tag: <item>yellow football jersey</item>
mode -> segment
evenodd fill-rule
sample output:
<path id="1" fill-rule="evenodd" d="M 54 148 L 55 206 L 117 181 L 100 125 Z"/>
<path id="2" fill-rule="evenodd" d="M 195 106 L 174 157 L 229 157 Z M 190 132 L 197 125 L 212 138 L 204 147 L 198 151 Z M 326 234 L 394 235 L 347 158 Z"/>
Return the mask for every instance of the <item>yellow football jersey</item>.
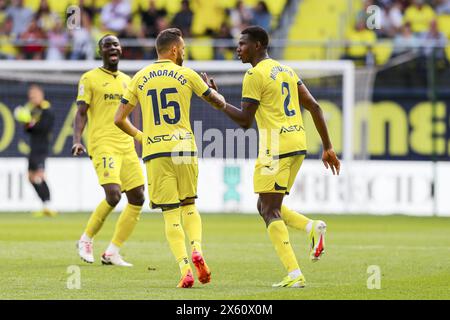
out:
<path id="1" fill-rule="evenodd" d="M 130 150 L 134 150 L 134 145 L 133 138 L 128 135 L 118 128 L 114 123 L 114 118 L 121 99 L 130 81 L 130 77 L 122 72 L 112 72 L 100 67 L 89 71 L 83 74 L 79 83 L 77 101 L 82 101 L 89 105 L 88 112 L 88 146 L 89 154 L 92 154 L 99 150 L 103 150 L 106 148 L 109 150 L 116 150 L 120 152 L 126 152 Z"/>
<path id="2" fill-rule="evenodd" d="M 208 95 L 210 90 L 199 75 L 191 69 L 176 64 L 169 60 L 160 60 L 139 71 L 133 78 L 121 102 L 135 105 L 139 102 L 142 110 L 143 126 L 143 151 L 142 156 L 144 161 L 164 156 L 191 155 L 196 155 L 197 149 L 190 122 L 190 103 L 193 91 L 197 96 Z"/>
<path id="3" fill-rule="evenodd" d="M 302 83 L 298 76 L 290 67 L 283 65 L 272 59 L 265 59 L 257 64 L 254 68 L 249 69 L 244 76 L 242 94 L 242 101 L 257 102 L 259 106 L 255 115 L 259 133 L 259 158 L 275 159 L 300 154 L 306 154 L 306 140 L 302 117 L 300 110 L 299 100 L 297 86 Z"/>

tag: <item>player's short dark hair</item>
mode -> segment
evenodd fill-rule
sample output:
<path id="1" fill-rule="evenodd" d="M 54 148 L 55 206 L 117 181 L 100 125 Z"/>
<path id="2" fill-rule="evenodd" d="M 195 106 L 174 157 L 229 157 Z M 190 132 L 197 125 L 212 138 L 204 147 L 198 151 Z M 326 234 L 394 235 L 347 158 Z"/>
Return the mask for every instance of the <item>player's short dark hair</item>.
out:
<path id="1" fill-rule="evenodd" d="M 111 36 L 117 37 L 115 35 L 111 34 L 107 34 L 103 36 L 99 39 L 98 43 L 98 47 L 101 49 L 103 42 L 104 39 Z"/>
<path id="2" fill-rule="evenodd" d="M 263 48 L 267 48 L 269 44 L 269 36 L 267 32 L 264 28 L 257 26 L 249 26 L 242 31 L 241 34 L 246 34 L 249 36 L 250 40 L 254 42 L 258 42 L 259 41 L 263 47 Z"/>
<path id="3" fill-rule="evenodd" d="M 164 30 L 159 33 L 156 39 L 156 49 L 158 53 L 162 53 L 168 50 L 174 43 L 179 41 L 182 37 L 182 33 L 180 29 L 176 28 L 170 28 Z"/>

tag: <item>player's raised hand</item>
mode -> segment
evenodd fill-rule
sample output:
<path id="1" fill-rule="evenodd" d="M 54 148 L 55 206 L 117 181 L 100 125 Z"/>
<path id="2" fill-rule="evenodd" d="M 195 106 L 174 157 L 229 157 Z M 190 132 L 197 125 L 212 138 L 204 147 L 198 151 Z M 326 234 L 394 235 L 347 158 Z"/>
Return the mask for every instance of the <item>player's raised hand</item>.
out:
<path id="1" fill-rule="evenodd" d="M 213 78 L 209 78 L 207 74 L 208 73 L 203 72 L 202 74 L 201 72 L 201 76 L 205 83 L 211 88 L 217 91 L 218 91 L 218 87 Z"/>
<path id="2" fill-rule="evenodd" d="M 71 151 L 73 156 L 78 156 L 86 152 L 86 150 L 84 146 L 80 143 L 75 143 L 72 147 Z"/>
<path id="3" fill-rule="evenodd" d="M 327 149 L 329 150 L 324 150 L 322 156 L 322 160 L 324 164 L 327 169 L 330 167 L 334 176 L 335 174 L 339 175 L 340 169 L 340 162 L 336 154 L 333 149 Z"/>

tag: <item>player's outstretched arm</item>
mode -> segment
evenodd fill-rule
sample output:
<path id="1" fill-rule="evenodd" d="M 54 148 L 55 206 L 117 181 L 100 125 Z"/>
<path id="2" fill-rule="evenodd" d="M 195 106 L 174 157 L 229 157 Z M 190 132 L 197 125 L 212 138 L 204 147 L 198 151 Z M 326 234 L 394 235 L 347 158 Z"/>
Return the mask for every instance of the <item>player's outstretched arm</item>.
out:
<path id="1" fill-rule="evenodd" d="M 74 122 L 74 126 L 73 145 L 71 151 L 73 156 L 77 156 L 82 154 L 87 151 L 81 142 L 82 133 L 86 125 L 87 121 L 87 111 L 89 107 L 84 101 L 77 101 L 78 107 Z"/>
<path id="2" fill-rule="evenodd" d="M 114 122 L 116 126 L 117 126 L 123 131 L 129 135 L 135 138 L 138 142 L 142 143 L 142 137 L 143 133 L 138 129 L 129 121 L 128 117 L 129 115 L 135 107 L 129 103 L 123 104 L 125 103 L 121 102 L 118 109 L 116 113 Z"/>
<path id="3" fill-rule="evenodd" d="M 226 106 L 226 102 L 224 97 L 219 93 L 213 89 L 211 89 L 210 93 L 207 95 L 202 96 L 202 99 L 207 102 L 211 105 L 216 109 L 219 110 L 223 110 Z"/>
<path id="4" fill-rule="evenodd" d="M 256 111 L 258 107 L 258 104 L 250 102 L 241 102 L 241 109 L 238 108 L 228 103 L 225 103 L 222 108 L 216 108 L 222 111 L 231 119 L 244 129 L 247 129 L 251 128 L 254 120 Z M 213 78 L 209 79 L 207 73 L 202 73 L 201 75 L 206 84 L 214 91 L 211 91 L 217 93 L 218 89 L 217 85 Z M 208 96 L 204 97 L 205 101 Z"/>
<path id="5" fill-rule="evenodd" d="M 232 105 L 227 103 L 226 108 L 222 110 L 227 116 L 235 122 L 241 127 L 246 130 L 252 127 L 257 109 L 259 105 L 251 102 L 241 102 L 241 107 L 240 109 Z"/>
<path id="6" fill-rule="evenodd" d="M 322 110 L 320 106 L 316 100 L 311 94 L 304 84 L 300 84 L 298 87 L 299 102 L 310 112 L 314 122 L 316 128 L 322 140 L 323 148 L 322 160 L 324 164 L 327 169 L 330 167 L 333 173 L 339 175 L 340 169 L 340 162 L 336 154 L 333 149 Z"/>

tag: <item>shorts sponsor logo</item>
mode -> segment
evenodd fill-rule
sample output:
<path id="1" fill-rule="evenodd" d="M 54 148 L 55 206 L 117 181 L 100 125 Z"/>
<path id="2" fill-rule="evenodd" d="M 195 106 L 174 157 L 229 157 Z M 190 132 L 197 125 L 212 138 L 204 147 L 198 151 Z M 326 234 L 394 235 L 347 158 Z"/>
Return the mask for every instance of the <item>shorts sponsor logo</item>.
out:
<path id="1" fill-rule="evenodd" d="M 179 134 L 173 134 L 159 135 L 147 138 L 147 144 L 152 144 L 162 142 L 179 141 L 186 140 L 190 140 L 194 139 L 192 133 L 186 133 L 185 135 Z"/>

